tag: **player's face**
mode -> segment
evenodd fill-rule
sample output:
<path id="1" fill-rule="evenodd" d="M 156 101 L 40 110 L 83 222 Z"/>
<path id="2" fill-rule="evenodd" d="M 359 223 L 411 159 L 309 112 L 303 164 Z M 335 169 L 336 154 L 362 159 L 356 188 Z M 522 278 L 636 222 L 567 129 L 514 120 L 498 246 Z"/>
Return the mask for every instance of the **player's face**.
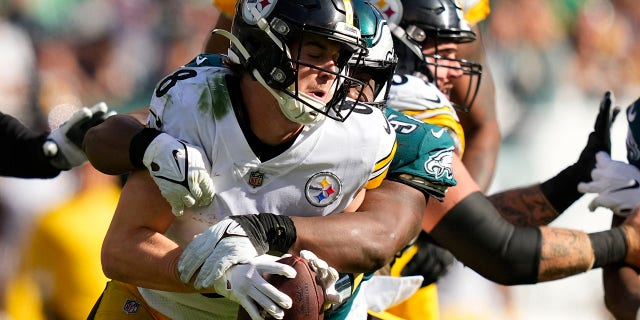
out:
<path id="1" fill-rule="evenodd" d="M 457 61 L 458 45 L 452 42 L 444 42 L 438 43 L 437 50 L 433 42 L 426 42 L 423 45 L 423 53 L 427 58 L 427 62 L 439 65 L 436 66 L 429 64 L 429 68 L 431 72 L 436 77 L 438 87 L 445 95 L 449 96 L 449 93 L 453 86 L 453 80 L 460 78 L 464 75 L 459 62 Z M 443 59 L 435 59 L 433 56 L 437 54 L 438 58 L 445 58 Z"/>
<path id="2" fill-rule="evenodd" d="M 352 77 L 365 83 L 365 85 L 361 95 L 359 88 L 352 88 L 349 92 L 349 97 L 355 100 L 358 100 L 362 102 L 373 102 L 375 98 L 374 93 L 374 88 L 376 87 L 376 83 L 374 79 L 371 74 L 366 72 L 366 68 L 357 68 L 351 75 Z"/>
<path id="3" fill-rule="evenodd" d="M 305 65 L 300 65 L 298 75 L 298 90 L 307 94 L 325 103 L 329 102 L 333 95 L 332 86 L 337 75 L 331 73 L 339 72 L 337 62 L 341 52 L 339 44 L 319 36 L 311 35 L 304 37 L 301 44 L 297 43 L 293 43 L 290 47 L 293 60 L 298 59 L 301 63 L 311 65 L 317 68 L 313 68 Z M 327 72 L 319 69 L 323 69 L 332 72 Z"/>

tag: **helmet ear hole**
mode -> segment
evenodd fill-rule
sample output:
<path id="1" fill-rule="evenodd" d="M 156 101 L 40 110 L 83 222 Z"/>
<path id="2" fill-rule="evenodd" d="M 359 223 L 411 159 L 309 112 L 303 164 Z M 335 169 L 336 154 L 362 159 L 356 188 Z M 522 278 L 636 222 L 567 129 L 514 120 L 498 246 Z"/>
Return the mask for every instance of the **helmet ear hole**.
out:
<path id="1" fill-rule="evenodd" d="M 288 58 L 276 44 L 272 42 L 261 41 L 252 35 L 246 36 L 245 47 L 254 54 L 247 61 L 243 61 L 244 69 L 249 70 L 256 69 L 262 76 L 269 86 L 279 90 L 287 88 L 296 80 L 294 71 L 291 62 Z"/>

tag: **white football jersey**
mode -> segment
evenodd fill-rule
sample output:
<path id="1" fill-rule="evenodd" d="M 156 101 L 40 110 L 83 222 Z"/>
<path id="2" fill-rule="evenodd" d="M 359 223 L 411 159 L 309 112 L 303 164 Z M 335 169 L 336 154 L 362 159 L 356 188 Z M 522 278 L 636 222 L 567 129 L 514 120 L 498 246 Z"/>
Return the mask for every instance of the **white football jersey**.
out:
<path id="1" fill-rule="evenodd" d="M 182 217 L 176 218 L 166 235 L 182 245 L 187 243 L 196 235 L 227 216 L 267 212 L 275 214 L 298 216 L 322 216 L 343 211 L 351 202 L 359 191 L 369 184 L 378 185 L 384 176 L 395 151 L 395 134 L 380 110 L 359 104 L 344 123 L 327 118 L 318 124 L 305 127 L 288 149 L 274 158 L 263 162 L 258 159 L 247 142 L 234 112 L 229 94 L 231 84 L 225 79 L 233 75 L 231 71 L 215 63 L 216 55 L 200 55 L 194 61 L 160 82 L 151 102 L 150 126 L 165 132 L 177 138 L 202 147 L 212 168 L 211 173 L 215 194 L 212 204 L 207 207 L 186 210 Z M 162 300 L 158 294 L 172 300 L 171 296 L 182 299 L 185 295 L 141 290 L 149 302 Z M 210 311 L 212 299 L 195 294 L 193 302 L 200 300 L 207 303 Z M 164 300 L 158 308 L 162 312 L 169 308 Z"/>

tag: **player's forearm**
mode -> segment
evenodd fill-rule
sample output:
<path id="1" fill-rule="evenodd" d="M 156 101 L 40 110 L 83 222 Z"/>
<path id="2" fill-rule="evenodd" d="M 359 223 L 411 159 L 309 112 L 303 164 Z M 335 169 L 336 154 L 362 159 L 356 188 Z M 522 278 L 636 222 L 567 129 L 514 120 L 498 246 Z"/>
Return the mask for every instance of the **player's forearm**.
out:
<path id="1" fill-rule="evenodd" d="M 482 128 L 478 128 L 478 130 L 472 134 L 467 134 L 466 147 L 462 161 L 467 169 L 476 182 L 485 193 L 487 191 L 493 179 L 495 170 L 495 166 L 497 159 L 500 137 L 498 132 L 489 127 L 490 123 L 485 123 Z"/>
<path id="2" fill-rule="evenodd" d="M 398 251 L 402 248 L 418 234 L 423 213 L 425 209 L 425 200 L 421 192 L 400 183 L 385 180 L 379 188 L 372 190 L 368 190 L 364 202 L 356 212 L 347 212 L 324 217 L 314 217 L 308 218 L 292 217 L 298 231 L 298 238 L 290 252 L 297 253 L 303 249 L 310 250 L 341 272 L 364 272 L 376 270 L 390 262 Z"/>
<path id="3" fill-rule="evenodd" d="M 177 292 L 195 292 L 194 288 L 184 284 L 180 281 L 177 269 L 177 264 L 182 251 L 176 244 L 160 234 L 148 229 L 141 228 L 136 231 L 125 234 L 110 234 L 105 240 L 103 245 L 102 256 L 103 271 L 108 278 L 125 282 L 138 286 L 153 289 Z"/>
<path id="4" fill-rule="evenodd" d="M 141 131 L 144 127 L 139 121 L 134 118 L 127 115 L 114 115 L 101 124 L 89 130 L 85 136 L 84 145 L 84 150 L 91 164 L 98 170 L 107 174 L 123 174 L 135 169 L 129 158 L 129 147 L 133 136 Z"/>
<path id="5" fill-rule="evenodd" d="M 509 285 L 533 283 L 557 279 L 587 271 L 591 269 L 626 262 L 638 263 L 634 259 L 637 248 L 633 245 L 638 237 L 631 226 L 624 226 L 605 231 L 588 234 L 578 231 L 544 227 L 517 227 L 504 220 L 489 201 L 478 192 L 466 197 L 448 212 L 433 229 L 430 234 L 443 246 L 450 251 L 462 262 L 490 280 Z"/>
<path id="6" fill-rule="evenodd" d="M 135 136 L 143 130 L 145 121 L 148 114 L 148 108 L 145 108 L 126 114 L 111 116 L 101 124 L 88 130 L 84 140 L 84 150 L 91 164 L 98 170 L 107 174 L 123 174 L 135 169 L 135 159 L 130 159 L 130 148 Z"/>
<path id="7" fill-rule="evenodd" d="M 592 268 L 595 258 L 589 236 L 584 232 L 573 230 L 541 227 L 542 241 L 540 264 L 538 274 L 538 281 L 549 281 L 588 271 Z"/>
<path id="8" fill-rule="evenodd" d="M 177 266 L 182 250 L 177 243 L 166 237 L 164 233 L 171 225 L 175 218 L 171 213 L 169 205 L 161 196 L 158 189 L 149 175 L 147 171 L 136 171 L 131 173 L 122 191 L 118 205 L 102 247 L 102 259 L 103 271 L 107 277 L 147 288 L 180 292 L 195 292 L 193 288 L 180 282 Z"/>
<path id="9" fill-rule="evenodd" d="M 517 226 L 538 226 L 547 225 L 559 215 L 541 191 L 538 184 L 527 187 L 517 188 L 511 189 L 488 196 L 488 198 L 502 216 L 508 221 Z"/>

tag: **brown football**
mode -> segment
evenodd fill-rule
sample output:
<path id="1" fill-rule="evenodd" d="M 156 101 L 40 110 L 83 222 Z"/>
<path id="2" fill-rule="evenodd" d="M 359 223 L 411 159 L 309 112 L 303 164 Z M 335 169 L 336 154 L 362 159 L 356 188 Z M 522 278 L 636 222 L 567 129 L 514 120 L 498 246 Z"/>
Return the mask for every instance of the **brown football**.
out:
<path id="1" fill-rule="evenodd" d="M 297 256 L 288 256 L 277 261 L 292 266 L 297 272 L 296 277 L 292 279 L 277 275 L 268 274 L 264 276 L 267 281 L 281 291 L 291 297 L 293 303 L 291 309 L 284 309 L 284 320 L 319 320 L 323 319 L 323 314 L 324 294 L 323 289 L 316 281 L 316 274 L 310 267 L 307 261 Z M 240 307 L 237 320 L 250 320 L 250 317 L 244 308 Z M 265 319 L 274 319 L 265 312 L 262 315 L 266 315 Z"/>

